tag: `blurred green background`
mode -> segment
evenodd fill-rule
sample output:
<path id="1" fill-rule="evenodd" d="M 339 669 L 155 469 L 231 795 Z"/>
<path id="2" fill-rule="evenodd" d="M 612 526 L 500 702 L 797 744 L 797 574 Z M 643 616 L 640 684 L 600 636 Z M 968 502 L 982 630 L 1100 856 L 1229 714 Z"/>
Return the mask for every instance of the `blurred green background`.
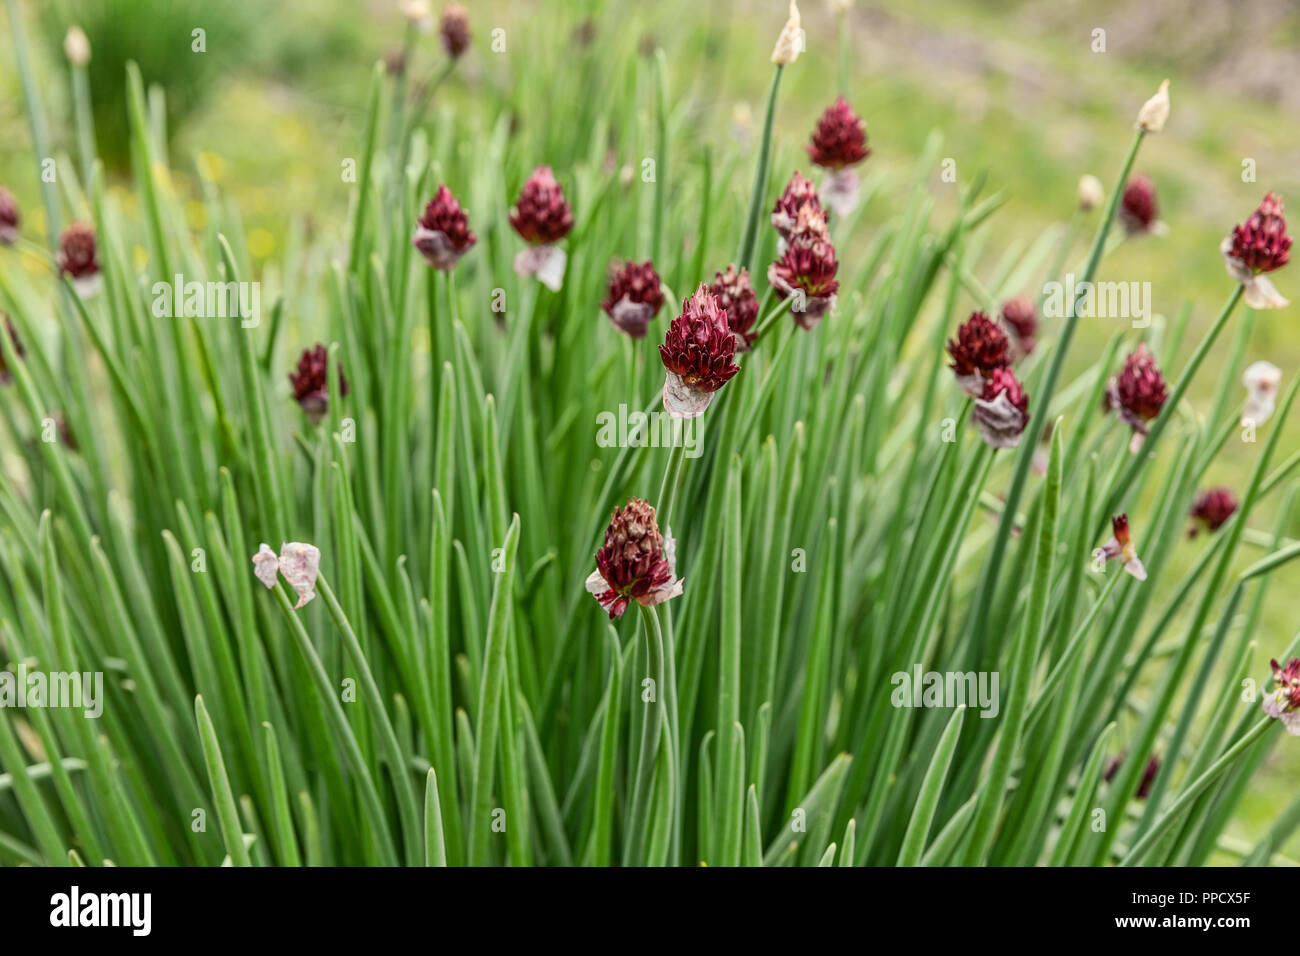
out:
<path id="1" fill-rule="evenodd" d="M 1165 77 L 1171 78 L 1172 118 L 1143 148 L 1138 169 L 1155 180 L 1167 235 L 1126 242 L 1103 262 L 1101 279 L 1151 281 L 1155 313 L 1172 317 L 1189 304 L 1192 318 L 1178 355 L 1156 354 L 1172 379 L 1231 289 L 1218 252 L 1219 239 L 1250 213 L 1267 189 L 1299 198 L 1300 5 L 1288 0 L 1088 0 L 856 2 L 852 3 L 849 100 L 867 122 L 873 154 L 865 169 L 889 171 L 900 187 L 932 130 L 944 134 L 941 155 L 955 160 L 958 184 L 931 178 L 941 221 L 954 205 L 960 185 L 982 171 L 1011 201 L 995 216 L 977 273 L 1021 252 L 1047 228 L 1059 228 L 1071 217 L 1079 175 L 1093 172 L 1110 188 L 1137 109 Z M 147 82 L 165 87 L 176 186 L 197 198 L 198 168 L 218 183 L 243 216 L 249 252 L 259 267 L 278 258 L 293 230 L 328 244 L 344 241 L 350 191 L 338 187 L 340 159 L 357 153 L 369 68 L 401 47 L 406 24 L 397 0 L 44 0 L 19 5 L 34 43 L 56 150 L 76 154 L 62 36 L 76 22 L 89 35 L 96 127 L 110 182 L 125 182 L 124 63 L 135 58 Z M 724 157 L 755 137 L 770 73 L 768 53 L 786 14 L 784 0 L 671 0 L 650 4 L 620 0 L 472 0 L 472 50 L 438 95 L 435 112 L 481 113 L 474 128 L 486 131 L 510 103 L 521 76 L 543 84 L 548 71 L 578 62 L 601 64 L 657 42 L 668 54 L 673 100 L 688 104 L 690 137 L 678 137 L 672 159 L 683 176 L 706 142 Z M 838 43 L 832 2 L 803 0 L 808 50 L 786 73 L 777 123 L 775 179 L 784 180 L 817 115 L 836 93 Z M 6 18 L 0 34 L 0 181 L 16 193 L 32 233 L 44 231 L 33 158 Z M 1250 789 L 1230 836 L 1254 839 L 1295 792 L 1300 750 L 1279 746 Z M 1300 613 L 1300 569 L 1290 565 L 1276 574 L 1269 593 L 1257 671 L 1291 639 Z M 1268 358 L 1289 377 L 1300 371 L 1300 342 L 1294 308 L 1257 315 L 1246 362 Z M 895 212 L 889 190 L 865 212 L 839 257 L 850 270 L 879 223 Z M 590 139 L 583 103 L 554 103 L 549 117 L 514 116 L 515 123 L 554 123 L 554 135 Z M 1070 363 L 1076 371 L 1121 327 L 1112 318 L 1083 320 Z M 436 33 L 422 36 L 408 67 L 412 83 L 423 82 L 441 60 Z M 1240 488 L 1248 467 L 1230 440 L 1209 478 Z M 1203 412 L 1219 371 L 1213 355 L 1192 391 L 1192 408 Z M 1298 533 L 1278 494 L 1257 519 L 1266 532 L 1280 519 Z M 1300 301 L 1300 265 L 1276 276 L 1281 292 Z M 1300 422 L 1293 419 L 1278 454 L 1285 458 L 1298 444 Z M 743 202 L 751 173 L 747 158 L 737 173 L 736 202 Z M 506 30 L 507 52 L 491 51 L 492 30 Z M 1204 540 L 1184 547 L 1178 559 L 1190 565 Z M 204 205 L 195 201 L 190 225 L 201 228 Z M 195 29 L 203 30 L 205 53 L 193 52 Z M 1261 555 L 1247 546 L 1243 563 Z"/>

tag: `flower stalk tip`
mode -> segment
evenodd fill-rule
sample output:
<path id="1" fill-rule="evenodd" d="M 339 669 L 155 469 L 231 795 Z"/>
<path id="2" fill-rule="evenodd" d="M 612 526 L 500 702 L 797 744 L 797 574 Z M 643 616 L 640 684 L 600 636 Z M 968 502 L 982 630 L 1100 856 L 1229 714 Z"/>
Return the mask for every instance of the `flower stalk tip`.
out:
<path id="1" fill-rule="evenodd" d="M 780 66 L 788 65 L 794 62 L 802 51 L 803 39 L 800 16 L 795 0 L 790 0 L 788 18 L 778 37 L 771 55 L 771 62 Z"/>
<path id="2" fill-rule="evenodd" d="M 1165 79 L 1161 83 L 1156 93 L 1144 103 L 1139 112 L 1135 127 L 1149 133 L 1157 133 L 1162 131 L 1170 113 L 1169 80 Z"/>

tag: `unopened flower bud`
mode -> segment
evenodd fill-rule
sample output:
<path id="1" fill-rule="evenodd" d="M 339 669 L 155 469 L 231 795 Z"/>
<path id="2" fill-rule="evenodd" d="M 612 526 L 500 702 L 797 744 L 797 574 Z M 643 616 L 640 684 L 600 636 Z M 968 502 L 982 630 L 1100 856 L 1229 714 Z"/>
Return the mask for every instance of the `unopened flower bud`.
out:
<path id="1" fill-rule="evenodd" d="M 91 50 L 88 38 L 82 29 L 76 25 L 72 25 L 68 30 L 65 36 L 64 45 L 65 54 L 69 62 L 74 66 L 83 67 L 87 65 L 91 58 Z"/>
<path id="2" fill-rule="evenodd" d="M 1169 116 L 1170 111 L 1169 80 L 1165 79 L 1161 83 L 1157 93 L 1145 102 L 1139 112 L 1136 124 L 1138 128 L 1147 132 L 1161 132 Z"/>
<path id="3" fill-rule="evenodd" d="M 1113 536 L 1098 549 L 1098 554 L 1107 561 L 1118 559 L 1123 562 L 1124 570 L 1139 581 L 1145 581 L 1147 577 L 1143 563 L 1138 556 L 1132 540 L 1127 515 L 1122 514 L 1112 518 Z"/>
<path id="4" fill-rule="evenodd" d="M 289 374 L 294 397 L 313 426 L 323 420 L 328 409 L 328 354 L 324 345 L 319 343 L 312 348 L 304 350 L 300 357 L 296 371 Z M 348 395 L 349 388 L 341 367 L 339 373 L 339 397 Z"/>
<path id="5" fill-rule="evenodd" d="M 1300 658 L 1291 658 L 1285 667 L 1281 667 L 1276 660 L 1271 660 L 1274 689 L 1263 698 L 1262 707 L 1268 716 L 1282 721 L 1288 735 L 1300 736 Z"/>
<path id="6" fill-rule="evenodd" d="M 641 264 L 629 261 L 613 272 L 610 279 L 607 295 L 601 306 L 617 329 L 636 339 L 644 338 L 649 324 L 664 303 L 660 277 L 649 260 Z"/>
<path id="7" fill-rule="evenodd" d="M 1205 490 L 1197 498 L 1189 513 L 1193 523 L 1188 532 L 1188 537 L 1195 537 L 1202 528 L 1211 533 L 1216 531 L 1237 511 L 1238 503 L 1231 489 L 1221 486 Z"/>
<path id="8" fill-rule="evenodd" d="M 423 214 L 417 223 L 412 242 L 425 258 L 429 265 L 441 271 L 450 272 L 462 257 L 476 242 L 476 236 L 468 227 L 467 215 L 446 185 L 440 185 L 435 197 L 427 203 Z"/>
<path id="9" fill-rule="evenodd" d="M 803 37 L 800 22 L 800 16 L 795 0 L 790 0 L 788 19 L 777 39 L 771 57 L 771 62 L 780 65 L 787 65 L 793 63 L 802 51 Z"/>
<path id="10" fill-rule="evenodd" d="M 471 37 L 467 10 L 458 3 L 448 3 L 443 10 L 440 23 L 440 32 L 443 46 L 449 56 L 458 60 L 468 49 Z"/>
<path id="11" fill-rule="evenodd" d="M 1166 382 L 1152 355 L 1146 349 L 1144 344 L 1139 344 L 1137 350 L 1129 355 L 1120 374 L 1109 381 L 1106 394 L 1108 404 L 1133 430 L 1133 437 L 1129 449 L 1135 453 L 1140 447 L 1149 425 L 1159 414 L 1168 396 Z"/>
<path id="12" fill-rule="evenodd" d="M 1077 200 L 1079 208 L 1085 213 L 1100 205 L 1104 200 L 1104 190 L 1101 182 L 1095 175 L 1085 174 L 1080 178 L 1077 191 Z"/>

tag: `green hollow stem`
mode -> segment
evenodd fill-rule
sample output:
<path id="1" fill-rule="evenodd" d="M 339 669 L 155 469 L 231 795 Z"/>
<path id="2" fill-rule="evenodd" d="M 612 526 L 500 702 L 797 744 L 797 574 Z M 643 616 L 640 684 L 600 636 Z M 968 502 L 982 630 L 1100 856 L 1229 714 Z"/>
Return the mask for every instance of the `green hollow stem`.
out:
<path id="1" fill-rule="evenodd" d="M 1052 351 L 1052 359 L 1037 395 L 1033 399 L 1040 409 L 1049 409 L 1078 323 L 1078 304 L 1084 290 L 1088 288 L 1100 263 L 1110 229 L 1116 217 L 1124 184 L 1128 179 L 1145 134 L 1140 128 L 1135 133 L 1114 188 L 1111 192 L 1106 212 L 1094 238 L 1078 293 L 1071 304 L 1062 327 L 1059 340 Z M 1034 441 L 1021 442 L 1011 483 L 1007 491 L 1005 503 L 971 617 L 975 638 L 971 645 L 976 664 L 982 658 L 987 620 L 1016 515 L 1036 446 Z"/>
<path id="2" fill-rule="evenodd" d="M 648 822 L 646 818 L 653 784 L 654 773 L 663 725 L 664 697 L 664 641 L 657 610 L 654 606 L 641 606 L 646 642 L 647 675 L 654 683 L 654 698 L 648 705 L 649 709 L 642 727 L 640 747 L 636 765 L 624 856 L 624 865 L 638 864 Z"/>
<path id="3" fill-rule="evenodd" d="M 776 102 L 784 66 L 779 63 L 775 68 L 769 92 L 757 169 L 738 260 L 739 268 L 751 268 L 757 237 L 758 224 L 760 219 L 770 166 L 772 135 Z"/>

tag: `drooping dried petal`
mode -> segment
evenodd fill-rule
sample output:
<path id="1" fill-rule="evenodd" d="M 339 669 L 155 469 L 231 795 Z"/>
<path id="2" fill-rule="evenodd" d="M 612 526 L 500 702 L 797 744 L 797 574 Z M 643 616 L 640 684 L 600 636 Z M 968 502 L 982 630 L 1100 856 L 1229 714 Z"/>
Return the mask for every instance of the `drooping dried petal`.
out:
<path id="1" fill-rule="evenodd" d="M 469 228 L 466 213 L 450 190 L 444 184 L 439 186 L 436 195 L 427 203 L 414 233 L 412 242 L 425 258 L 429 265 L 441 271 L 451 272 L 462 256 L 476 243 L 476 236 Z"/>
<path id="2" fill-rule="evenodd" d="M 535 278 L 549 289 L 557 292 L 562 288 L 567 262 L 567 255 L 563 249 L 556 245 L 530 245 L 516 254 L 513 264 L 516 274 L 526 278 Z"/>
<path id="3" fill-rule="evenodd" d="M 985 443 L 995 449 L 1013 448 L 1017 446 L 1029 420 L 1028 406 L 1029 400 L 1021 385 L 1009 369 L 994 369 L 985 383 L 984 391 L 981 397 L 975 399 L 973 415 Z"/>
<path id="4" fill-rule="evenodd" d="M 682 312 L 670 325 L 664 343 L 658 348 L 667 373 L 664 392 L 664 404 L 667 411 L 675 418 L 693 418 L 703 413 L 714 394 L 740 370 L 733 360 L 735 352 L 735 337 L 728 326 L 727 315 L 716 297 L 702 283 L 694 295 L 684 303 Z"/>
<path id="5" fill-rule="evenodd" d="M 279 561 L 275 552 L 265 543 L 261 543 L 258 552 L 251 558 L 255 568 L 255 576 L 269 589 L 274 588 L 279 568 Z"/>
<path id="6" fill-rule="evenodd" d="M 573 228 L 574 222 L 571 208 L 550 166 L 543 165 L 537 167 L 526 182 L 516 203 L 510 210 L 509 218 L 513 228 L 528 243 L 541 245 L 552 245 L 563 239 Z"/>
<path id="7" fill-rule="evenodd" d="M 320 552 L 318 548 L 310 544 L 298 542 L 283 543 L 279 557 L 279 570 L 297 594 L 299 599 L 294 608 L 301 608 L 315 597 L 314 588 L 318 574 L 320 558 Z"/>
<path id="8" fill-rule="evenodd" d="M 860 163 L 868 157 L 871 151 L 867 146 L 866 124 L 853 110 L 843 96 L 839 96 L 833 104 L 824 111 L 814 130 L 807 151 L 814 164 L 830 170 L 837 170 Z"/>
<path id="9" fill-rule="evenodd" d="M 316 425 L 324 418 L 328 408 L 328 354 L 324 345 L 319 343 L 312 348 L 304 350 L 300 357 L 296 370 L 289 375 L 294 397 L 311 423 Z M 339 368 L 339 396 L 347 396 L 349 389 L 342 367 Z"/>
<path id="10" fill-rule="evenodd" d="M 736 337 L 737 352 L 750 349 L 755 336 L 753 329 L 758 317 L 759 304 L 746 268 L 737 272 L 734 264 L 729 264 L 726 271 L 715 273 L 715 281 L 707 287 L 709 292 L 716 296 L 722 308 L 726 311 L 728 326 Z"/>
<path id="11" fill-rule="evenodd" d="M 660 534 L 654 508 L 642 499 L 632 498 L 624 509 L 615 509 L 605 533 L 604 544 L 596 553 L 596 570 L 586 578 L 585 587 L 608 612 L 611 619 L 619 618 L 634 601 L 644 606 L 653 606 L 680 595 L 685 581 L 675 576 L 675 546 L 670 530 L 665 537 Z"/>
<path id="12" fill-rule="evenodd" d="M 601 306 L 616 327 L 633 338 L 639 339 L 645 337 L 648 324 L 655 316 L 664 303 L 661 280 L 652 263 L 648 260 L 640 264 L 630 260 L 612 272 L 606 297 Z"/>

